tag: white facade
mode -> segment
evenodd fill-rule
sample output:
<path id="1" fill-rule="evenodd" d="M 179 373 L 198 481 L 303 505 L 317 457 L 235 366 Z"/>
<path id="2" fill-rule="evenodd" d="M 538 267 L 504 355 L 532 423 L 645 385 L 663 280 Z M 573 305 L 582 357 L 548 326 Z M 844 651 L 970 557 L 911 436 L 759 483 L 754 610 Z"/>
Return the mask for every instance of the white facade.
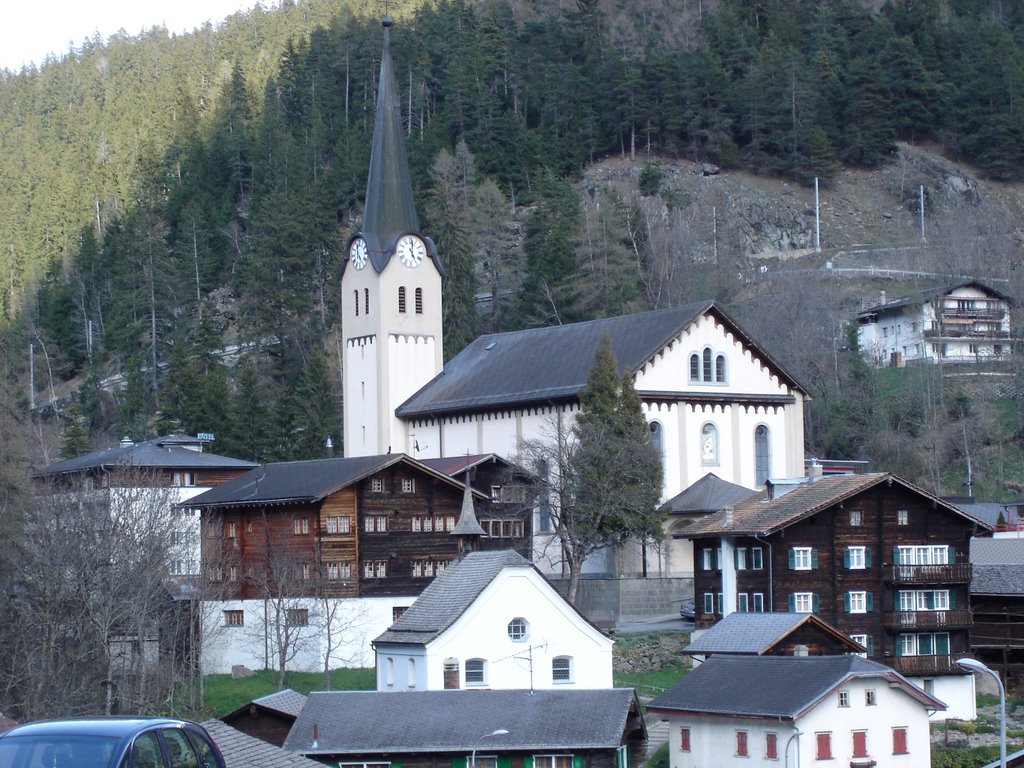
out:
<path id="1" fill-rule="evenodd" d="M 949 719 L 972 721 L 977 718 L 975 679 L 972 674 L 960 675 L 941 675 L 933 677 L 907 677 L 913 684 L 942 701 L 948 706 L 946 710 L 932 713 L 930 719 L 936 723 Z"/>
<path id="2" fill-rule="evenodd" d="M 879 768 L 919 768 L 930 763 L 930 744 L 928 710 L 900 688 L 890 688 L 886 680 L 880 677 L 850 680 L 838 689 L 829 693 L 806 712 L 789 722 L 772 719 L 734 716 L 670 715 L 670 765 L 674 768 L 704 768 L 708 766 L 743 766 L 747 768 L 790 766 L 872 764 Z M 855 739 L 863 738 L 867 754 L 855 756 Z M 819 747 L 827 739 L 830 757 L 819 759 Z M 896 755 L 896 746 L 902 744 L 898 729 L 905 733 L 905 751 Z M 747 755 L 740 755 L 740 740 L 745 740 Z M 774 743 L 774 757 L 769 756 L 772 739 Z M 845 706 L 840 698 L 840 692 L 846 692 Z"/>
<path id="3" fill-rule="evenodd" d="M 864 311 L 859 316 L 858 343 L 865 360 L 878 367 L 916 362 L 940 363 L 947 362 L 969 363 L 1006 359 L 1011 351 L 1011 323 L 1007 303 L 999 294 L 977 283 L 968 283 L 942 292 L 930 291 L 913 300 L 902 299 Z"/>
<path id="4" fill-rule="evenodd" d="M 328 615 L 333 642 L 328 667 L 371 667 L 375 663 L 371 641 L 393 623 L 396 610 L 407 608 L 415 598 L 410 596 L 381 598 L 333 598 L 326 601 L 310 598 L 287 599 L 286 610 L 306 610 L 308 625 L 289 628 L 291 652 L 287 667 L 291 671 L 311 672 L 322 671 L 328 651 Z M 203 602 L 202 664 L 203 674 L 229 674 L 233 666 L 240 665 L 252 669 L 276 669 L 273 607 L 263 600 L 211 600 Z"/>
<path id="5" fill-rule="evenodd" d="M 503 569 L 463 614 L 438 637 L 426 644 L 408 644 L 380 643 L 377 649 L 377 689 L 382 691 L 421 690 L 439 690 L 445 688 L 445 667 L 457 668 L 459 687 L 466 689 L 536 689 L 559 688 L 603 689 L 612 687 L 612 640 L 584 618 L 534 569 L 518 567 Z"/>

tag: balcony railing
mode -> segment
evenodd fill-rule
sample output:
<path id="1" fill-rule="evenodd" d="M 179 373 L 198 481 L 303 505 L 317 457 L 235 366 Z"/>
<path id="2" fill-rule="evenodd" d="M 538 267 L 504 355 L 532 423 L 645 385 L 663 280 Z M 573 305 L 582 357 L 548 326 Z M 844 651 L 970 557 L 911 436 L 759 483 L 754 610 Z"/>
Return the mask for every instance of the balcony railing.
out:
<path id="1" fill-rule="evenodd" d="M 957 659 L 967 657 L 968 653 L 960 653 L 952 655 L 931 655 L 891 657 L 885 661 L 898 672 L 905 675 L 912 676 L 944 674 L 960 674 L 964 673 L 956 664 Z"/>
<path id="2" fill-rule="evenodd" d="M 963 609 L 951 610 L 896 611 L 884 613 L 884 623 L 886 628 L 893 629 L 952 628 L 966 628 L 972 626 L 973 622 L 972 611 Z"/>
<path id="3" fill-rule="evenodd" d="M 967 308 L 944 306 L 941 310 L 942 317 L 980 319 L 991 320 L 1000 320 L 1005 317 L 1006 311 L 1001 307 L 997 305 L 986 307 L 981 307 Z"/>
<path id="4" fill-rule="evenodd" d="M 969 583 L 971 576 L 971 563 L 956 563 L 943 565 L 888 565 L 883 568 L 883 574 L 887 583 L 896 584 L 928 584 Z"/>
<path id="5" fill-rule="evenodd" d="M 923 336 L 927 339 L 950 338 L 966 338 L 1000 340 L 1007 340 L 1011 337 L 1009 331 L 998 329 L 975 329 L 969 326 L 944 324 L 941 328 L 924 330 Z"/>

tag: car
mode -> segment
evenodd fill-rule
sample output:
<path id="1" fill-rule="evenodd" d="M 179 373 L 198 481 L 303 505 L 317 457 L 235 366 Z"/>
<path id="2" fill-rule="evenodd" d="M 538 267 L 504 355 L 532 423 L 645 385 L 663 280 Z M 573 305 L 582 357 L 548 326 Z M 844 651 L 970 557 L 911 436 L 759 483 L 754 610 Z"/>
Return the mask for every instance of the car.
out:
<path id="1" fill-rule="evenodd" d="M 0 735 L 0 768 L 225 768 L 224 758 L 214 741 L 203 727 L 191 721 L 167 718 L 135 717 L 96 717 L 41 721 L 18 726 Z"/>
<path id="2" fill-rule="evenodd" d="M 695 619 L 695 603 L 694 599 L 683 599 L 680 605 L 680 617 L 691 621 Z"/>

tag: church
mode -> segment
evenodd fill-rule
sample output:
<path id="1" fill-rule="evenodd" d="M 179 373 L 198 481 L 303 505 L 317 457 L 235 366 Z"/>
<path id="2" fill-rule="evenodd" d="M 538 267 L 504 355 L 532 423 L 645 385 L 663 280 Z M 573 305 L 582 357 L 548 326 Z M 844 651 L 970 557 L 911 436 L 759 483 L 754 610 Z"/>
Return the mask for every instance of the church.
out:
<path id="1" fill-rule="evenodd" d="M 522 442 L 539 440 L 555 420 L 571 426 L 600 340 L 608 332 L 621 370 L 631 375 L 664 467 L 663 499 L 670 499 L 708 474 L 754 490 L 771 477 L 794 477 L 804 474 L 803 415 L 806 391 L 714 301 L 580 323 L 481 336 L 443 365 L 443 256 L 428 235 L 420 230 L 404 141 L 401 108 L 390 54 L 390 21 L 385 20 L 381 71 L 362 229 L 348 239 L 341 276 L 343 337 L 344 454 L 349 457 L 404 453 L 421 460 L 494 453 L 515 464 Z M 645 572 L 666 575 L 691 575 L 693 567 L 688 544 L 680 534 L 683 520 L 668 520 L 665 546 L 650 554 Z M 548 522 L 536 511 L 534 561 L 545 573 L 561 573 Z M 610 572 L 622 565 L 596 562 L 593 568 Z"/>

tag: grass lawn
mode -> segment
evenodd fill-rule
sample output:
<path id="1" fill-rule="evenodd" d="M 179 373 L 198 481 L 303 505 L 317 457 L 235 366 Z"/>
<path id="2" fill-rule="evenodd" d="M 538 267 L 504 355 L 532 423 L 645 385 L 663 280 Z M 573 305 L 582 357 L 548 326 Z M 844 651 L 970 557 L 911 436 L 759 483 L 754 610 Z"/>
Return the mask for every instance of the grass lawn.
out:
<path id="1" fill-rule="evenodd" d="M 614 672 L 614 687 L 635 687 L 639 696 L 656 696 L 679 681 L 689 670 L 681 667 L 642 672 Z"/>
<path id="2" fill-rule="evenodd" d="M 277 671 L 264 670 L 256 673 L 253 677 L 235 680 L 228 674 L 206 676 L 205 689 L 206 710 L 213 716 L 221 716 L 231 712 L 257 698 L 277 691 Z M 305 695 L 313 691 L 334 690 L 375 690 L 375 672 L 373 668 L 333 669 L 329 687 L 322 673 L 307 673 L 289 672 L 286 677 L 285 686 Z"/>

